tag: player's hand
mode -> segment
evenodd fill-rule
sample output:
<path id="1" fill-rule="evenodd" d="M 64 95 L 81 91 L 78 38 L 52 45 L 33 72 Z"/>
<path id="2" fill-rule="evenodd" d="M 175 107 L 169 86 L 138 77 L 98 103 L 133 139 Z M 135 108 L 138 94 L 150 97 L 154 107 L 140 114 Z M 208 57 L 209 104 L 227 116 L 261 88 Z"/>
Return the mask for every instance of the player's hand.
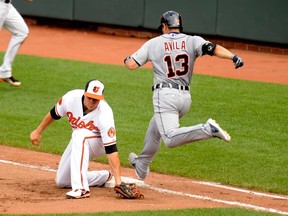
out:
<path id="1" fill-rule="evenodd" d="M 236 69 L 243 66 L 244 64 L 243 60 L 239 57 L 236 55 L 234 55 L 232 59 L 233 62 L 235 66 L 235 70 Z"/>
<path id="2" fill-rule="evenodd" d="M 34 145 L 39 146 L 42 136 L 40 133 L 35 130 L 32 132 L 31 131 L 30 137 L 31 143 Z"/>

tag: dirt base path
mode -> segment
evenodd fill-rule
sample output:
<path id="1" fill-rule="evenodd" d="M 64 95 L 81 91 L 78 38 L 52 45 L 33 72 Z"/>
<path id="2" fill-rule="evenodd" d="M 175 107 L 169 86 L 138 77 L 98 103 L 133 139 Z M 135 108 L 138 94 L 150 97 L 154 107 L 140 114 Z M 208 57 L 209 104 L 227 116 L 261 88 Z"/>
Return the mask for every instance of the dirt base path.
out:
<path id="1" fill-rule="evenodd" d="M 146 197 L 141 200 L 122 200 L 117 198 L 112 188 L 91 188 L 91 198 L 82 200 L 65 200 L 65 194 L 70 189 L 59 189 L 55 187 L 54 179 L 60 156 L 14 148 L 0 145 L 0 213 L 11 214 L 72 213 L 146 210 L 206 207 L 204 208 L 227 207 L 241 207 L 263 211 L 280 213 L 288 215 L 288 196 L 272 194 L 265 194 L 213 183 L 195 181 L 192 179 L 188 179 L 151 173 L 145 182 L 146 186 L 140 189 Z M 147 40 L 145 39 L 130 38 L 110 36 L 82 30 L 64 29 L 45 26 L 39 26 L 31 24 L 29 37 L 20 50 L 20 54 L 24 54 L 101 63 L 123 65 L 123 58 L 135 51 Z M 288 84 L 288 75 L 287 71 L 288 61 L 287 55 L 275 55 L 264 53 L 249 52 L 241 50 L 231 50 L 243 58 L 245 62 L 245 67 L 238 70 L 234 70 L 232 63 L 209 57 L 199 58 L 195 69 L 196 73 L 208 74 L 218 76 L 275 83 Z M 1 43 L 0 51 L 5 51 L 10 37 L 9 33 L 4 30 L 0 32 Z M 91 162 L 90 169 L 109 169 L 108 165 Z M 123 176 L 136 178 L 133 169 L 122 169 Z M 14 75 L 19 79 L 26 75 L 14 70 Z"/>
<path id="2" fill-rule="evenodd" d="M 151 173 L 145 181 L 145 187 L 141 189 L 146 198 L 139 200 L 125 200 L 117 198 L 112 188 L 91 188 L 91 196 L 89 199 L 77 200 L 69 200 L 65 199 L 65 194 L 70 189 L 58 189 L 55 185 L 54 179 L 60 156 L 26 150 L 4 146 L 0 146 L 0 168 L 1 172 L 0 181 L 0 213 L 15 214 L 31 214 L 72 213 L 124 211 L 165 209 L 196 208 L 240 207 L 270 212 L 286 213 L 288 216 L 288 196 L 284 196 L 273 194 L 264 194 L 233 187 L 204 182 L 197 181 L 190 179 Z M 94 162 L 90 162 L 90 170 L 110 169 L 108 165 Z M 133 169 L 122 168 L 122 176 L 136 178 Z"/>

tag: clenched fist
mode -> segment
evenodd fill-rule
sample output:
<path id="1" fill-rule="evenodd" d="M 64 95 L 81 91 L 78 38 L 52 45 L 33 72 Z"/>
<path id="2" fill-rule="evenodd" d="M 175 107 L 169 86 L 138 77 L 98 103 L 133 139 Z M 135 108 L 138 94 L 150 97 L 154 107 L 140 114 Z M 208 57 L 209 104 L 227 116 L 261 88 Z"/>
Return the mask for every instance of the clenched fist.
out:
<path id="1" fill-rule="evenodd" d="M 34 145 L 38 146 L 40 143 L 42 136 L 40 133 L 35 130 L 32 132 L 31 131 L 30 137 L 31 143 Z"/>

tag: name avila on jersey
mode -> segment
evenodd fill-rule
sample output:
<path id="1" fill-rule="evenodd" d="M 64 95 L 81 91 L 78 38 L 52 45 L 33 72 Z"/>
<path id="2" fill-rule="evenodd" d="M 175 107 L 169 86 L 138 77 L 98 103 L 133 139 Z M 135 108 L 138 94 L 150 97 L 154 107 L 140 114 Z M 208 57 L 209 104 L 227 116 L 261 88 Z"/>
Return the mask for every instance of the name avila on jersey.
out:
<path id="1" fill-rule="evenodd" d="M 68 121 L 69 121 L 72 128 L 85 128 L 91 131 L 98 132 L 99 132 L 99 131 L 98 127 L 94 125 L 94 121 L 92 120 L 90 120 L 86 125 L 85 121 L 81 120 L 80 122 L 81 117 L 79 116 L 78 118 L 74 117 L 74 116 L 72 112 L 67 112 Z"/>
<path id="2" fill-rule="evenodd" d="M 180 50 L 186 50 L 186 41 L 169 41 L 164 42 L 164 51 Z"/>

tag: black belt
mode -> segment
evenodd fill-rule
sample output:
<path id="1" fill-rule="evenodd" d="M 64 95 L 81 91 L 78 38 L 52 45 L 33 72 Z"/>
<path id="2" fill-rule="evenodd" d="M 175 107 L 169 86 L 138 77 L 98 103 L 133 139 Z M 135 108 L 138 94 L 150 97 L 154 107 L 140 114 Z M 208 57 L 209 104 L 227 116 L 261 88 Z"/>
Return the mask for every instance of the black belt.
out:
<path id="1" fill-rule="evenodd" d="M 175 84 L 167 83 L 160 83 L 162 84 L 157 84 L 153 86 L 152 87 L 152 91 L 155 91 L 153 90 L 158 89 L 162 87 L 163 88 L 172 88 L 180 90 L 184 90 L 189 91 L 189 86 L 183 86 Z"/>
<path id="2" fill-rule="evenodd" d="M 5 0 L 5 3 L 10 3 L 12 1 L 9 0 Z"/>

